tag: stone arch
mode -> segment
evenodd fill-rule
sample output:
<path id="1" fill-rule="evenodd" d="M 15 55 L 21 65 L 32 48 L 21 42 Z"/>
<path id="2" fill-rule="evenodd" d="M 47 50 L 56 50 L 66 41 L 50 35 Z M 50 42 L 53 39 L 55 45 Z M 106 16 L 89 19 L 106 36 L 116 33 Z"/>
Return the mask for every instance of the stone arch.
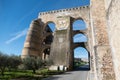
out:
<path id="1" fill-rule="evenodd" d="M 86 30 L 87 28 L 87 26 L 86 22 L 83 18 L 79 17 L 80 18 L 73 19 L 72 25 L 72 29 L 73 31 L 76 30 Z"/>
<path id="2" fill-rule="evenodd" d="M 89 52 L 85 47 L 77 46 L 79 47 L 75 47 L 74 50 L 78 48 L 85 49 L 83 51 L 87 52 L 88 55 L 89 53 Z"/>
<path id="3" fill-rule="evenodd" d="M 46 36 L 43 40 L 43 44 L 51 44 L 53 41 L 53 35 L 50 35 Z"/>
<path id="4" fill-rule="evenodd" d="M 73 34 L 73 36 L 77 34 L 86 34 L 86 32 L 84 31 L 76 30 L 72 32 Z"/>
<path id="5" fill-rule="evenodd" d="M 37 36 L 36 35 L 31 39 L 34 40 L 38 40 L 40 47 L 39 45 L 39 50 L 37 51 L 41 58 L 42 52 L 44 52 L 44 48 L 45 49 L 49 47 L 51 49 L 50 54 L 50 59 L 53 59 L 54 61 L 54 65 L 63 65 L 67 67 L 68 67 L 69 70 L 72 70 L 73 59 L 71 58 L 73 57 L 72 52 L 74 48 L 79 46 L 84 47 L 86 47 L 86 44 L 88 44 L 88 42 L 86 43 L 87 42 L 82 42 L 77 44 L 73 44 L 72 37 L 76 34 L 80 33 L 82 34 L 86 34 L 87 32 L 87 30 L 83 30 L 73 31 L 72 29 L 72 25 L 75 20 L 84 20 L 85 23 L 86 21 L 88 26 L 90 25 L 89 22 L 90 24 L 89 17 L 90 19 L 89 14 L 89 7 L 85 7 L 87 8 L 80 8 L 70 9 L 58 10 L 49 12 L 45 12 L 41 13 L 40 14 L 38 18 L 42 19 L 41 20 L 40 22 L 43 22 L 43 24 L 37 25 L 35 24 L 35 28 L 37 29 L 31 29 L 34 30 L 39 30 L 36 27 L 37 26 L 41 28 L 38 33 L 35 34 L 39 34 L 40 38 L 41 39 L 35 38 L 37 39 L 33 38 Z M 54 28 L 62 26 L 58 24 L 59 19 L 60 21 L 60 16 L 62 20 L 66 19 L 67 21 L 68 27 L 60 30 L 56 30 L 55 33 L 52 33 L 52 31 L 45 31 L 45 29 L 49 23 L 55 23 L 53 24 L 58 25 Z M 53 41 L 54 40 L 52 44 L 43 44 L 44 38 L 45 40 L 48 36 L 52 35 L 55 36 L 54 37 Z M 32 54 L 35 54 L 33 51 Z M 87 15 L 84 14 L 88 13 L 87 14 Z M 60 11 L 65 11 L 63 12 Z M 68 14 L 65 13 L 70 13 Z M 31 48 L 30 50 L 32 50 Z M 36 44 L 37 46 L 37 43 Z"/>
<path id="6" fill-rule="evenodd" d="M 45 32 L 48 26 L 52 31 L 51 26 L 53 28 L 54 26 L 54 31 L 53 29 L 52 33 L 55 32 L 56 26 L 56 25 L 53 21 L 49 21 L 45 23 L 45 24 L 44 28 Z M 50 24 L 54 24 L 52 26 L 48 25 Z"/>
<path id="7" fill-rule="evenodd" d="M 88 49 L 88 45 L 87 42 L 82 42 L 78 43 L 73 43 L 72 49 L 74 50 L 76 47 L 83 47 L 87 49 Z"/>
<path id="8" fill-rule="evenodd" d="M 86 48 L 79 46 L 75 48 L 73 52 L 75 53 L 73 53 L 74 55 L 74 67 L 76 70 L 76 68 L 80 70 L 90 70 L 90 53 L 89 52 Z M 81 67 L 80 63 L 81 61 L 81 63 L 84 62 L 84 66 Z"/>
<path id="9" fill-rule="evenodd" d="M 77 43 L 86 42 L 88 41 L 88 37 L 87 39 L 86 35 L 79 33 L 77 35 L 76 33 L 73 37 L 73 43 Z"/>
<path id="10" fill-rule="evenodd" d="M 77 20 L 85 20 L 81 17 L 78 17 L 74 19 L 73 22 Z"/>
<path id="11" fill-rule="evenodd" d="M 43 36 L 43 40 L 48 36 L 52 35 L 52 33 L 45 33 L 47 34 Z"/>
<path id="12" fill-rule="evenodd" d="M 49 22 L 45 23 L 44 30 L 43 34 L 44 34 L 42 41 L 43 47 L 42 52 L 41 50 L 42 56 L 43 61 L 44 60 L 48 60 L 49 58 L 51 45 L 52 41 L 53 43 L 54 34 L 53 36 L 54 31 L 52 31 L 49 25 L 50 23 L 54 24 L 53 28 L 54 27 L 55 28 L 55 23 L 51 21 L 47 21 Z M 47 30 L 46 31 L 46 29 L 47 29 Z"/>

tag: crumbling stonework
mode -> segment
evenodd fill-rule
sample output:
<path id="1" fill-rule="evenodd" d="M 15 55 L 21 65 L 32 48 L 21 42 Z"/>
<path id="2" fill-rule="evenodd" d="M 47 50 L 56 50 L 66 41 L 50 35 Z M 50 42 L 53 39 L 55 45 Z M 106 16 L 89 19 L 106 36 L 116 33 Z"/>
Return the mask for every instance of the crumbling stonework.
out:
<path id="1" fill-rule="evenodd" d="M 112 56 L 109 54 L 111 54 L 111 50 L 110 50 L 109 46 L 105 46 L 107 45 L 103 46 L 96 46 L 95 50 L 96 48 L 96 53 L 100 53 L 98 54 L 96 54 L 96 59 L 97 57 L 96 61 L 97 59 L 97 67 L 98 71 L 97 69 L 98 76 L 98 80 L 115 80 L 115 76 L 113 68 Z"/>

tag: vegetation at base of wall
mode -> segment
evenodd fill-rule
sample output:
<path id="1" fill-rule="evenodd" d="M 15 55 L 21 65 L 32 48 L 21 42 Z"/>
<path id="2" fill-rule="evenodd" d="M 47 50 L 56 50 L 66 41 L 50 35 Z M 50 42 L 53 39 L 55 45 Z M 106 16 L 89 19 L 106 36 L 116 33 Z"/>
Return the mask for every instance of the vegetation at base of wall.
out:
<path id="1" fill-rule="evenodd" d="M 43 61 L 39 58 L 35 58 L 33 57 L 28 59 L 28 58 L 24 60 L 21 60 L 19 56 L 12 55 L 8 56 L 9 55 L 3 54 L 1 51 L 0 54 L 0 80 L 12 80 L 10 79 L 14 80 L 19 79 L 29 80 L 33 79 L 40 80 L 43 78 L 47 77 L 51 75 L 61 74 L 65 72 L 61 71 L 50 71 L 47 69 L 49 65 L 50 66 L 52 63 L 52 61 L 51 60 L 45 61 Z"/>
<path id="2" fill-rule="evenodd" d="M 22 78 L 33 77 L 32 71 L 14 71 L 8 72 L 10 71 L 5 71 L 4 74 L 4 76 L 0 75 L 0 80 L 8 80 L 18 78 Z"/>
<path id="3" fill-rule="evenodd" d="M 63 74 L 64 72 L 65 71 L 60 71 L 52 70 L 44 69 L 39 72 L 37 73 L 40 73 L 42 75 L 54 75 Z"/>
<path id="4" fill-rule="evenodd" d="M 32 70 L 21 70 L 13 71 L 9 72 L 9 71 L 4 72 L 4 76 L 0 75 L 0 80 L 6 80 L 17 79 L 24 78 L 26 80 L 33 79 L 37 79 L 41 80 L 42 79 L 50 76 L 51 75 L 55 75 L 62 74 L 65 72 L 63 71 L 51 71 L 47 69 L 39 69 L 41 70 L 37 70 L 36 73 L 33 73 Z"/>
<path id="5" fill-rule="evenodd" d="M 17 70 L 18 64 L 19 66 L 21 64 L 21 60 L 19 56 L 11 55 L 11 56 L 4 54 L 1 52 L 0 53 L 0 69 L 1 75 L 4 75 L 4 73 L 6 70 L 7 68 L 10 72 L 12 69 Z"/>
<path id="6" fill-rule="evenodd" d="M 43 62 L 42 59 L 33 57 L 29 57 L 24 59 L 23 60 L 22 62 L 26 70 L 27 69 L 34 71 L 32 72 L 35 73 L 37 72 L 35 71 L 43 66 Z"/>

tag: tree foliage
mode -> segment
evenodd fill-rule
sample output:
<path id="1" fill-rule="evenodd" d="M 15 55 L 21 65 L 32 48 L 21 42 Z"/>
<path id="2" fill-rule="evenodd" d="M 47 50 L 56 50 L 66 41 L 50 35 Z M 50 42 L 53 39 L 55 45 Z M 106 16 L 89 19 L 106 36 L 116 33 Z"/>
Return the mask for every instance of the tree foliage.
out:
<path id="1" fill-rule="evenodd" d="M 0 54 L 0 67 L 1 75 L 4 75 L 5 68 L 7 67 L 8 60 L 8 56 L 3 54 L 2 53 L 1 51 Z"/>
<path id="2" fill-rule="evenodd" d="M 21 60 L 20 57 L 11 55 L 12 56 L 9 56 L 5 54 L 4 55 L 1 51 L 0 54 L 0 69 L 1 75 L 4 75 L 4 72 L 7 67 L 9 70 L 12 68 L 16 69 L 18 66 L 19 65 L 21 64 Z"/>
<path id="3" fill-rule="evenodd" d="M 10 72 L 11 69 L 17 69 L 18 68 L 18 64 L 19 66 L 22 62 L 19 56 L 12 55 L 8 57 L 8 61 L 9 60 L 7 64 L 7 66 Z"/>
<path id="4" fill-rule="evenodd" d="M 40 58 L 30 57 L 26 57 L 28 58 L 23 59 L 23 63 L 26 69 L 31 70 L 33 70 L 33 73 L 36 73 L 36 70 L 42 67 L 43 63 L 42 59 Z"/>

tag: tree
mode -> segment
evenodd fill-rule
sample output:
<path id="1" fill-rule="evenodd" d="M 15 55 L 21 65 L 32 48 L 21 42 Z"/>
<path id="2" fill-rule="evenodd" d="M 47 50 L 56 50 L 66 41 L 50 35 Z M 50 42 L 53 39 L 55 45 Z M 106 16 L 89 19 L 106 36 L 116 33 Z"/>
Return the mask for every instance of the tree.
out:
<path id="1" fill-rule="evenodd" d="M 8 58 L 8 61 L 7 66 L 10 72 L 12 68 L 15 69 L 19 68 L 18 67 L 22 62 L 19 56 L 14 55 L 10 55 Z"/>
<path id="2" fill-rule="evenodd" d="M 0 67 L 1 75 L 4 75 L 5 68 L 7 67 L 8 60 L 8 56 L 4 54 L 1 52 L 0 53 Z"/>
<path id="3" fill-rule="evenodd" d="M 16 69 L 18 66 L 19 65 L 21 64 L 21 60 L 20 57 L 11 55 L 12 56 L 9 56 L 5 54 L 4 55 L 1 51 L 0 54 L 0 69 L 1 75 L 4 75 L 4 72 L 7 67 L 10 71 L 12 67 L 13 68 Z"/>
<path id="4" fill-rule="evenodd" d="M 43 62 L 41 58 L 37 57 L 39 58 L 32 57 L 28 57 L 24 59 L 23 58 L 23 63 L 26 69 L 31 70 L 33 70 L 33 73 L 36 73 L 36 70 L 40 68 L 41 67 L 42 67 Z"/>

